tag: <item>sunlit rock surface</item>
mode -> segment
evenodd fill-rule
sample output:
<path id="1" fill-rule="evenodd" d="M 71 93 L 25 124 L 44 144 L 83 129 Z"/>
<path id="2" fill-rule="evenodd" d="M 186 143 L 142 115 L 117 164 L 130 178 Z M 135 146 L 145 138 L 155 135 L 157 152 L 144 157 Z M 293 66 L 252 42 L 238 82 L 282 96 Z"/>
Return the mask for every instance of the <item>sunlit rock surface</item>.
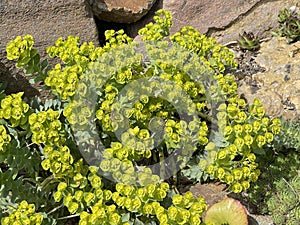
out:
<path id="1" fill-rule="evenodd" d="M 255 97 L 260 98 L 264 105 L 267 114 L 274 116 L 282 116 L 285 118 L 294 119 L 300 117 L 300 41 L 292 44 L 288 44 L 285 38 L 274 37 L 270 40 L 261 44 L 260 54 L 255 59 L 258 64 L 267 70 L 264 72 L 260 72 L 252 76 L 258 85 L 258 89 L 245 84 L 239 87 L 239 92 L 244 95 L 249 102 L 252 102 Z"/>

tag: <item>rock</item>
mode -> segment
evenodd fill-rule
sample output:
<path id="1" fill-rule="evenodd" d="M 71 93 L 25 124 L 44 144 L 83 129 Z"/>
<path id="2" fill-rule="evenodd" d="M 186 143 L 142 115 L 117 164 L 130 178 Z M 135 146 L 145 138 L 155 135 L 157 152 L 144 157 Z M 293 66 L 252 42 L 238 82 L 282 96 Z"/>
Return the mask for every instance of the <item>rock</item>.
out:
<path id="1" fill-rule="evenodd" d="M 254 0 L 250 1 L 238 0 L 227 1 L 217 0 L 212 1 L 208 0 L 185 0 L 181 1 L 175 0 L 157 0 L 153 7 L 155 10 L 151 10 L 140 20 L 135 23 L 129 25 L 129 31 L 132 36 L 137 35 L 137 31 L 141 28 L 146 24 L 150 22 L 154 15 L 156 10 L 160 9 L 170 10 L 173 18 L 173 26 L 171 29 L 171 34 L 172 34 L 180 30 L 181 27 L 186 26 L 192 26 L 198 30 L 202 33 L 207 33 L 211 30 L 218 29 L 216 30 L 224 29 L 230 24 L 231 24 L 242 14 L 244 14 L 250 10 L 256 3 L 262 0 Z"/>
<path id="2" fill-rule="evenodd" d="M 260 88 L 253 90 L 253 87 L 246 84 L 239 87 L 239 93 L 244 95 L 246 99 L 250 102 L 256 97 L 260 98 L 265 108 L 267 114 L 273 116 L 282 116 L 287 119 L 294 119 L 300 116 L 300 79 L 299 75 L 300 67 L 300 41 L 289 45 L 286 38 L 273 37 L 270 41 L 262 43 L 261 46 L 260 52 L 255 60 L 257 64 L 265 68 L 265 72 L 260 72 L 254 75 L 253 76 L 253 80 L 257 83 Z"/>
<path id="3" fill-rule="evenodd" d="M 96 17 L 100 19 L 108 22 L 127 23 L 132 23 L 137 21 L 143 17 L 151 8 L 155 1 L 156 0 L 128 0 L 124 1 L 112 0 L 93 0 L 89 2 Z"/>
<path id="4" fill-rule="evenodd" d="M 192 26 L 201 32 L 217 39 L 219 43 L 225 44 L 229 42 L 235 41 L 239 38 L 239 34 L 244 31 L 249 32 L 253 32 L 261 39 L 272 36 L 270 30 L 276 30 L 278 26 L 277 18 L 279 11 L 285 8 L 289 8 L 297 3 L 299 0 L 281 0 L 275 1 L 253 0 L 234 0 L 230 1 L 216 0 L 212 1 L 208 0 L 185 0 L 181 1 L 175 0 L 157 0 L 159 7 L 170 11 L 173 17 L 173 26 L 171 30 L 171 34 L 177 31 L 182 27 L 188 25 Z M 140 21 L 145 20 L 149 23 L 149 17 L 152 18 L 154 14 L 153 12 L 149 12 L 145 17 L 136 24 L 134 24 L 129 28 L 135 36 L 138 29 L 141 28 L 140 24 L 146 24 Z"/>
<path id="5" fill-rule="evenodd" d="M 8 94 L 19 92 L 26 91 L 25 93 L 27 97 L 32 97 L 38 95 L 39 95 L 39 93 L 35 88 L 31 86 L 25 77 L 19 74 L 17 74 L 14 76 L 12 76 L 12 75 L 6 66 L 0 61 L 0 83 L 6 83 L 7 87 L 6 86 L 5 92 Z"/>
<path id="6" fill-rule="evenodd" d="M 153 22 L 153 16 L 154 16 L 156 11 L 163 8 L 163 0 L 156 0 L 152 7 L 151 8 L 146 15 L 141 18 L 141 19 L 136 22 L 129 24 L 127 24 L 126 29 L 128 33 L 131 37 L 136 37 L 138 34 L 138 30 L 142 28 L 147 24 L 151 22 Z"/>
<path id="7" fill-rule="evenodd" d="M 262 0 L 253 0 L 249 1 L 241 0 L 233 0 L 229 1 L 217 0 L 212 1 L 210 0 L 185 0 L 181 1 L 175 0 L 163 0 L 163 8 L 172 12 L 174 26 L 173 27 L 173 31 L 177 31 L 183 26 L 190 25 L 197 29 L 202 33 L 207 33 L 211 29 L 217 29 L 215 30 L 223 29 L 227 27 L 235 21 L 242 15 L 246 14 L 252 8 Z"/>
<path id="8" fill-rule="evenodd" d="M 171 29 L 171 34 L 179 31 L 181 27 L 191 25 L 202 33 L 216 38 L 219 43 L 226 44 L 237 40 L 243 31 L 252 32 L 260 39 L 266 38 L 271 36 L 271 30 L 276 32 L 278 25 L 277 19 L 279 11 L 285 8 L 289 8 L 297 3 L 299 0 L 279 0 L 275 1 L 253 0 L 234 0 L 230 1 L 216 0 L 212 1 L 208 0 L 185 0 L 181 1 L 175 0 L 156 0 L 156 1 L 152 8 L 143 18 L 136 22 L 128 25 L 127 29 L 130 35 L 134 37 L 137 35 L 137 31 L 152 20 L 156 10 L 161 9 L 169 10 L 171 12 L 173 19 L 173 26 Z"/>
<path id="9" fill-rule="evenodd" d="M 16 90 L 23 89 L 29 96 L 37 94 L 34 92 L 28 93 L 28 83 L 24 86 L 26 81 L 19 70 L 16 69 L 14 63 L 6 59 L 6 53 L 5 48 L 7 43 L 19 35 L 31 34 L 35 40 L 35 47 L 38 49 L 42 56 L 45 56 L 45 50 L 47 46 L 53 45 L 56 40 L 60 37 L 66 37 L 69 35 L 76 35 L 80 37 L 82 41 L 93 41 L 97 46 L 98 42 L 98 35 L 96 26 L 89 6 L 85 0 L 59 0 L 55 1 L 49 0 L 23 1 L 15 0 L 2 0 L 0 3 L 0 59 L 2 70 L 6 71 L 6 76 L 11 76 L 15 82 L 9 82 L 8 87 L 11 91 Z"/>
<path id="10" fill-rule="evenodd" d="M 206 183 L 204 184 L 196 184 L 189 189 L 193 194 L 194 197 L 197 198 L 201 196 L 203 196 L 208 206 L 208 207 L 226 198 L 228 193 L 228 192 L 225 191 L 226 187 L 226 185 L 219 183 Z"/>
<path id="11" fill-rule="evenodd" d="M 223 27 L 212 28 L 209 33 L 219 41 L 217 42 L 225 44 L 232 41 L 236 41 L 239 37 L 239 34 L 243 33 L 243 31 L 249 32 L 253 32 L 257 37 L 261 39 L 266 38 L 271 36 L 271 31 L 276 31 L 278 27 L 278 23 L 277 19 L 278 17 L 279 11 L 285 8 L 289 8 L 299 2 L 299 0 L 290 0 L 268 1 L 264 1 L 243 1 L 246 2 L 253 2 L 252 7 L 248 11 L 244 13 L 240 13 L 236 19 L 232 20 Z M 224 15 L 220 14 L 220 18 L 223 18 Z M 228 13 L 231 14 L 231 12 Z"/>
<path id="12" fill-rule="evenodd" d="M 258 215 L 250 214 L 248 218 L 249 218 L 249 225 L 274 225 L 273 221 L 272 216 L 268 215 Z"/>
<path id="13" fill-rule="evenodd" d="M 282 103 L 281 96 L 277 94 L 275 90 L 267 87 L 262 87 L 258 89 L 250 86 L 246 83 L 242 84 L 241 82 L 241 84 L 238 88 L 239 93 L 245 98 L 246 98 L 248 103 L 251 105 L 255 98 L 259 98 L 261 101 L 266 112 L 266 114 L 276 117 L 282 115 L 283 111 L 284 108 Z"/>

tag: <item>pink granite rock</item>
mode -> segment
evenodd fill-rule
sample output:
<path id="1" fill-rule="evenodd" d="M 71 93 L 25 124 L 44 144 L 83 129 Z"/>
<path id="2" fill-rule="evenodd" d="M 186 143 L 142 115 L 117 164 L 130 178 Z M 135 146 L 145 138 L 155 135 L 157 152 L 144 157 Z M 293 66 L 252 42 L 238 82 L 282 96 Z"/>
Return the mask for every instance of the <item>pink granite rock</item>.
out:
<path id="1" fill-rule="evenodd" d="M 92 9 L 96 17 L 100 19 L 108 22 L 127 23 L 132 23 L 137 21 L 143 17 L 150 9 L 156 0 L 128 0 L 124 1 L 116 0 L 94 0 L 90 2 Z"/>

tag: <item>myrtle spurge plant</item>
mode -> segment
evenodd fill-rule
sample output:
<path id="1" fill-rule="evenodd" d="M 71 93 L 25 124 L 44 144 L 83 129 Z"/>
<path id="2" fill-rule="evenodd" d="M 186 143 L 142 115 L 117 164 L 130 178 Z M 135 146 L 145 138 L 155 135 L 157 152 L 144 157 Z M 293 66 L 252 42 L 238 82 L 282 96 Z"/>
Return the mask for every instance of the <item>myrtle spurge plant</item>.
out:
<path id="1" fill-rule="evenodd" d="M 13 210 L 11 210 L 11 214 L 10 212 L 9 216 L 2 218 L 1 223 L 3 225 L 19 225 L 23 224 L 34 225 L 41 225 L 43 221 L 43 215 L 35 212 L 35 205 L 33 204 L 28 204 L 28 202 L 24 200 L 18 204 L 17 208 Z"/>
<path id="2" fill-rule="evenodd" d="M 11 140 L 11 136 L 7 133 L 5 126 L 1 125 L 0 126 L 0 135 L 1 133 L 0 140 L 0 150 L 4 152 L 5 150 L 6 145 L 8 145 L 9 144 Z"/>
<path id="3" fill-rule="evenodd" d="M 264 154 L 263 146 L 273 141 L 275 135 L 279 133 L 280 129 L 280 119 L 275 119 L 271 120 L 264 116 L 264 110 L 259 100 L 257 98 L 249 108 L 250 113 L 248 115 L 242 110 L 246 105 L 244 100 L 240 99 L 226 106 L 221 104 L 218 109 L 217 117 L 219 117 L 219 130 L 224 139 L 221 146 L 217 147 L 215 143 L 211 142 L 206 145 L 207 154 L 199 160 L 199 167 L 205 170 L 209 175 L 213 176 L 230 185 L 230 189 L 236 193 L 246 190 L 250 187 L 250 182 L 255 182 L 258 178 L 260 174 L 256 160 L 256 154 Z"/>
<path id="4" fill-rule="evenodd" d="M 1 102 L 0 114 L 0 118 L 9 121 L 12 127 L 18 127 L 16 126 L 24 127 L 27 123 L 29 113 L 30 115 L 29 105 L 25 102 L 22 99 L 23 92 L 19 92 L 19 93 L 6 96 Z"/>
<path id="5" fill-rule="evenodd" d="M 28 64 L 31 59 L 37 54 L 37 51 L 33 49 L 34 41 L 32 36 L 30 35 L 26 35 L 22 37 L 20 36 L 16 37 L 13 41 L 10 41 L 7 45 L 6 50 L 7 48 L 7 57 L 9 60 L 13 60 L 17 59 L 18 60 L 16 64 L 17 67 L 21 68 Z"/>
<path id="6" fill-rule="evenodd" d="M 60 145 L 65 141 L 62 130 L 62 125 L 60 121 L 59 122 L 60 113 L 51 109 L 49 109 L 49 110 L 36 113 L 32 113 L 29 117 L 28 120 L 32 134 L 31 139 L 32 137 L 32 142 L 36 144 L 43 143 L 46 145 L 51 145 L 49 146 L 55 145 L 59 146 Z"/>
<path id="7" fill-rule="evenodd" d="M 208 66 L 212 68 L 219 73 L 223 73 L 227 67 L 237 67 L 237 63 L 235 62 L 233 53 L 227 48 L 221 45 L 217 44 L 215 38 L 209 38 L 202 34 L 194 28 L 190 26 L 180 28 L 180 31 L 171 36 L 170 39 L 175 43 L 185 48 L 186 48 L 192 52 L 197 54 L 204 63 Z"/>
<path id="8" fill-rule="evenodd" d="M 48 65 L 47 60 L 40 62 L 40 56 L 33 47 L 33 38 L 29 35 L 19 37 L 7 44 L 8 59 L 17 61 L 17 67 L 23 68 L 26 74 L 34 75 L 34 82 L 41 81 L 45 84 L 44 88 L 50 89 L 54 99 L 42 103 L 38 100 L 23 99 L 21 93 L 1 97 L 0 154 L 0 161 L 10 168 L 0 173 L 9 174 L 14 184 L 26 184 L 33 193 L 29 198 L 17 194 L 28 190 L 8 188 L 13 198 L 0 194 L 0 207 L 4 209 L 1 222 L 10 225 L 10 217 L 14 217 L 14 212 L 7 210 L 11 204 L 22 204 L 24 199 L 30 204 L 35 204 L 35 215 L 43 215 L 43 224 L 62 224 L 65 219 L 75 218 L 80 225 L 107 224 L 166 224 L 197 225 L 202 224 L 201 217 L 207 207 L 203 197 L 195 198 L 190 192 L 180 193 L 176 188 L 176 176 L 183 176 L 200 181 L 217 179 L 227 184 L 229 189 L 234 192 L 240 192 L 249 188 L 252 182 L 256 182 L 260 174 L 257 157 L 264 153 L 264 146 L 269 144 L 280 131 L 280 120 L 268 118 L 258 98 L 250 105 L 237 96 L 237 84 L 233 76 L 227 73 L 230 68 L 237 66 L 232 52 L 227 48 L 216 43 L 215 39 L 206 37 L 190 26 L 185 27 L 170 37 L 169 29 L 172 25 L 171 14 L 167 11 L 159 10 L 154 18 L 154 22 L 147 25 L 139 31 L 143 41 L 139 43 L 134 42 L 122 30 L 118 31 L 109 30 L 105 32 L 107 43 L 102 47 L 96 47 L 93 43 L 81 42 L 79 37 L 58 38 L 54 46 L 48 47 L 46 51 L 51 58 L 59 58 L 63 63 L 52 66 Z M 22 159 L 27 162 L 26 166 L 13 164 L 16 149 L 20 152 Z M 36 165 L 35 171 L 29 169 L 28 162 Z M 26 211 L 20 211 L 21 218 L 26 218 Z"/>

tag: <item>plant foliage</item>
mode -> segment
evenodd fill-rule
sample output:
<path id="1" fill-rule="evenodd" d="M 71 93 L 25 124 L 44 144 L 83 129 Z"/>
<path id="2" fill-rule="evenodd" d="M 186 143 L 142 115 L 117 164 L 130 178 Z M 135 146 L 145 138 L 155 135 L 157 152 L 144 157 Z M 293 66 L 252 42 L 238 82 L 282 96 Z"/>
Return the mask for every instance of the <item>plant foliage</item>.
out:
<path id="1" fill-rule="evenodd" d="M 46 50 L 50 58 L 59 58 L 62 62 L 51 67 L 46 60 L 40 61 L 40 54 L 33 48 L 34 42 L 32 35 L 19 36 L 6 46 L 8 60 L 16 60 L 17 68 L 23 68 L 25 73 L 34 76 L 33 82 L 43 81 L 45 88 L 50 89 L 55 98 L 42 103 L 37 99 L 30 100 L 23 98 L 23 93 L 7 95 L 1 94 L 0 124 L 0 162 L 5 166 L 0 172 L 1 185 L 0 204 L 2 211 L 1 224 L 62 224 L 65 219 L 78 218 L 80 225 L 105 224 L 185 224 L 200 225 L 202 213 L 208 208 L 202 196 L 195 199 L 191 192 L 177 193 L 171 178 L 176 176 L 177 171 L 195 180 L 218 179 L 228 185 L 229 190 L 238 193 L 248 189 L 251 182 L 256 182 L 260 173 L 256 159 L 266 153 L 264 147 L 273 142 L 275 136 L 280 132 L 281 122 L 278 118 L 270 119 L 265 113 L 261 103 L 258 99 L 249 105 L 237 95 L 237 84 L 232 74 L 227 73 L 231 67 L 237 67 L 232 51 L 216 43 L 215 39 L 206 37 L 190 26 L 184 27 L 171 36 L 169 30 L 172 25 L 171 15 L 168 11 L 158 10 L 153 22 L 138 31 L 144 41 L 136 43 L 121 30 L 117 31 L 109 30 L 105 32 L 107 43 L 102 47 L 95 47 L 93 43 L 81 43 L 79 37 L 60 38 Z M 157 174 L 154 167 L 148 167 L 153 164 L 160 165 Z M 104 151 L 96 151 L 100 146 Z"/>
<path id="2" fill-rule="evenodd" d="M 287 180 L 283 178 L 275 182 L 275 188 L 274 193 L 270 199 L 267 202 L 268 209 L 272 216 L 275 223 L 279 225 L 287 224 L 290 225 L 294 225 L 299 224 L 300 218 L 300 181 L 299 170 L 297 175 L 287 181 Z"/>
<path id="3" fill-rule="evenodd" d="M 280 11 L 278 17 L 279 27 L 278 31 L 273 33 L 282 37 L 286 37 L 287 38 L 289 42 L 295 42 L 300 40 L 300 10 L 296 7 L 293 9 L 284 9 Z"/>

